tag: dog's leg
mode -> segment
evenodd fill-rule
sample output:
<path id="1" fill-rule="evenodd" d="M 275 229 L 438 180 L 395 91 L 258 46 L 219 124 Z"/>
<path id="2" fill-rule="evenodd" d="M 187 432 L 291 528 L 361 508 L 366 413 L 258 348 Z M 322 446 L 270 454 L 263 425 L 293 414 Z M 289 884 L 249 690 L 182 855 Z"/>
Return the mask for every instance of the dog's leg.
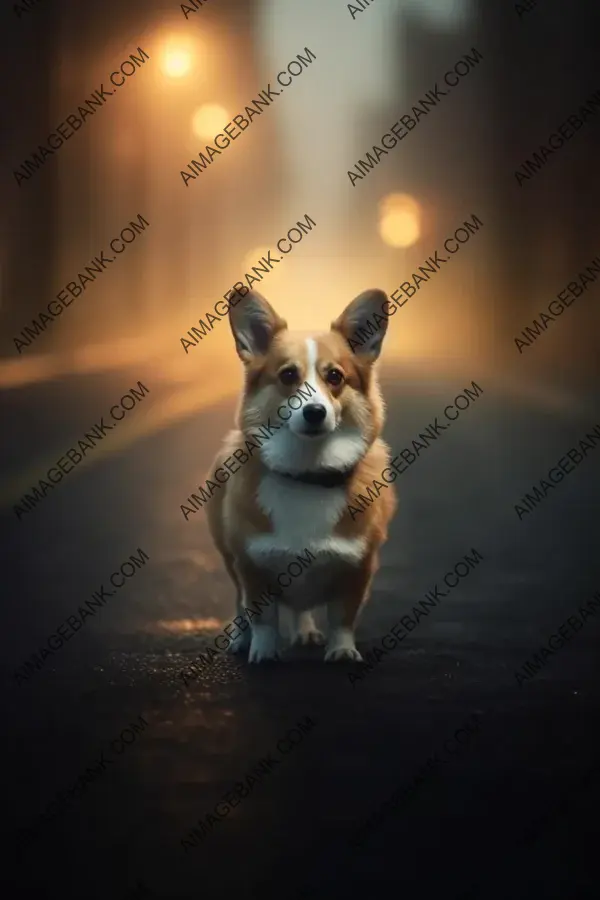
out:
<path id="1" fill-rule="evenodd" d="M 299 612 L 291 610 L 293 624 L 292 629 L 291 644 L 304 646 L 307 645 L 320 645 L 324 643 L 325 639 L 323 633 L 316 627 L 311 610 Z"/>
<path id="2" fill-rule="evenodd" d="M 269 581 L 269 574 L 256 566 L 250 561 L 246 559 L 238 559 L 235 566 L 242 592 L 242 602 L 249 612 L 245 613 L 250 623 L 251 640 L 248 659 L 248 663 L 258 663 L 273 660 L 279 660 L 283 642 L 280 637 L 279 624 L 279 604 L 272 598 L 267 606 L 265 602 L 265 588 Z"/>
<path id="3" fill-rule="evenodd" d="M 235 565 L 232 557 L 225 557 L 224 559 L 227 571 L 235 585 L 236 589 L 236 611 L 237 617 L 241 616 L 246 620 L 246 615 L 244 610 L 247 605 L 244 598 L 244 590 L 240 579 L 235 569 Z M 229 653 L 236 654 L 246 652 L 249 650 L 251 639 L 251 631 L 249 626 L 242 632 L 240 628 L 240 633 L 233 638 L 227 649 Z"/>
<path id="4" fill-rule="evenodd" d="M 324 658 L 326 662 L 345 661 L 362 661 L 362 657 L 355 644 L 354 633 L 354 623 L 362 598 L 354 598 L 350 600 L 336 600 L 329 603 L 327 609 L 328 613 L 329 633 Z"/>
<path id="5" fill-rule="evenodd" d="M 355 623 L 359 609 L 368 596 L 371 582 L 374 573 L 370 565 L 363 564 L 359 571 L 353 570 L 351 577 L 340 578 L 339 589 L 339 599 L 335 599 L 329 602 L 327 608 L 329 631 L 328 639 L 324 658 L 326 662 L 345 661 L 351 661 L 362 662 L 362 657 L 355 644 L 354 631 Z"/>
<path id="6" fill-rule="evenodd" d="M 272 602 L 269 606 L 261 611 L 259 615 L 251 617 L 251 640 L 248 661 L 254 663 L 279 660 L 282 646 L 279 630 L 279 610 L 277 602 Z"/>

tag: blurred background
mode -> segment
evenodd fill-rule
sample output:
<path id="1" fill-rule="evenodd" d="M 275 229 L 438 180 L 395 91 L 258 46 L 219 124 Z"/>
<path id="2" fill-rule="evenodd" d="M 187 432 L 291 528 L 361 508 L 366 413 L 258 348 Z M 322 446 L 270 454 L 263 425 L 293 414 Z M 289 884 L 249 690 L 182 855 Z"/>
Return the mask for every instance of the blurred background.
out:
<path id="1" fill-rule="evenodd" d="M 485 232 L 397 316 L 388 342 L 386 363 L 413 357 L 444 359 L 476 353 L 490 364 L 516 360 L 511 339 L 598 251 L 594 213 L 598 206 L 592 169 L 597 128 L 594 118 L 523 188 L 512 173 L 597 87 L 593 36 L 599 13 L 591 2 L 574 4 L 567 16 L 561 3 L 519 16 L 512 5 L 378 0 L 377 9 L 351 14 L 343 4 L 307 0 L 301 4 L 223 0 L 184 15 L 177 4 L 41 4 L 20 18 L 5 10 L 4 84 L 20 85 L 6 97 L 2 173 L 1 384 L 16 385 L 54 373 L 76 374 L 158 357 L 187 379 L 204 371 L 205 347 L 190 360 L 180 353 L 178 338 L 241 274 L 259 249 L 270 246 L 307 212 L 319 224 L 315 236 L 273 272 L 263 290 L 294 324 L 321 326 L 366 284 L 393 290 L 472 212 L 485 221 Z M 19 358 L 11 339 L 138 211 L 151 222 L 151 230 Z M 485 58 L 365 179 L 352 186 L 346 174 L 396 120 L 474 45 Z M 198 179 L 185 186 L 179 174 L 229 120 L 308 45 L 318 58 Z M 140 45 L 151 57 L 30 180 L 18 186 L 12 173 L 53 129 L 103 82 Z M 526 371 L 556 370 L 556 331 L 573 367 L 593 367 L 593 328 L 582 327 L 582 316 L 597 325 L 597 305 L 585 298 L 528 356 Z M 232 348 L 226 328 L 209 341 L 227 354 Z M 412 205 L 384 202 L 395 194 L 409 195 Z"/>
<path id="2" fill-rule="evenodd" d="M 185 14 L 177 3 L 135 0 L 86 4 L 46 0 L 19 15 L 6 3 L 0 15 L 4 139 L 0 151 L 0 555 L 4 574 L 0 627 L 7 725 L 16 740 L 4 772 L 15 801 L 14 826 L 23 827 L 94 757 L 100 743 L 145 709 L 157 725 L 109 797 L 91 801 L 64 836 L 113 848 L 93 885 L 83 851 L 65 896 L 122 896 L 151 860 L 159 869 L 159 896 L 194 897 L 195 877 L 160 855 L 249 763 L 255 743 L 258 756 L 314 702 L 326 707 L 339 686 L 313 666 L 270 681 L 231 668 L 184 691 L 177 672 L 232 613 L 234 596 L 207 534 L 203 512 L 185 522 L 179 507 L 202 480 L 235 411 L 242 376 L 226 321 L 186 354 L 179 340 L 306 213 L 317 225 L 257 286 L 293 327 L 324 329 L 351 299 L 369 286 L 393 292 L 474 213 L 485 226 L 391 318 L 380 367 L 388 414 L 385 437 L 398 453 L 475 379 L 485 394 L 401 481 L 401 504 L 358 640 L 372 642 L 474 545 L 490 558 L 489 566 L 413 637 L 363 704 L 360 735 L 349 727 L 353 694 L 342 684 L 338 740 L 344 761 L 332 775 L 323 759 L 339 759 L 340 750 L 307 749 L 306 768 L 228 821 L 214 859 L 253 849 L 228 886 L 251 893 L 275 858 L 285 857 L 286 835 L 304 832 L 316 807 L 331 832 L 371 809 L 399 758 L 370 777 L 358 777 L 378 728 L 378 743 L 419 759 L 466 709 L 488 708 L 489 694 L 504 691 L 514 664 L 588 592 L 597 588 L 598 463 L 593 454 L 528 521 L 519 524 L 512 507 L 599 420 L 599 286 L 591 287 L 521 355 L 513 340 L 600 253 L 597 113 L 521 188 L 513 174 L 600 86 L 597 3 L 543 2 L 527 13 L 517 3 L 379 0 L 363 11 L 335 0 L 211 0 Z M 139 546 L 152 562 L 19 693 L 12 672 Z M 140 379 L 151 393 L 36 509 L 17 520 L 12 506 Z M 19 355 L 13 338 L 140 213 L 151 226 Z M 352 186 L 346 172 L 474 46 L 484 58 L 367 176 Z M 179 172 L 306 47 L 317 57 L 267 109 L 186 188 Z M 13 174 L 39 145 L 139 47 L 151 57 L 20 187 Z M 588 722 L 581 709 L 562 708 L 553 692 L 581 700 L 597 658 L 580 650 L 546 676 L 535 709 L 553 730 L 558 705 L 574 733 Z M 516 800 L 508 785 L 542 791 L 544 778 L 527 780 L 516 748 L 513 764 L 498 765 L 496 802 Z M 529 884 L 564 898 L 563 873 L 540 874 L 534 865 Z M 458 841 L 478 841 L 478 812 L 464 812 Z M 458 891 L 464 874 L 448 844 L 443 852 Z M 531 708 L 511 710 L 519 730 L 533 725 Z M 575 769 L 578 741 L 555 753 Z M 375 883 L 383 889 L 394 879 L 380 858 Z M 439 829 L 455 807 L 429 812 Z M 269 850 L 258 848 L 263 828 L 276 836 Z M 336 798 L 334 812 L 320 809 L 323 793 Z M 43 866 L 28 875 L 40 890 Z M 422 871 L 408 880 L 420 896 Z M 403 723 L 411 720 L 419 734 L 407 737 Z"/>

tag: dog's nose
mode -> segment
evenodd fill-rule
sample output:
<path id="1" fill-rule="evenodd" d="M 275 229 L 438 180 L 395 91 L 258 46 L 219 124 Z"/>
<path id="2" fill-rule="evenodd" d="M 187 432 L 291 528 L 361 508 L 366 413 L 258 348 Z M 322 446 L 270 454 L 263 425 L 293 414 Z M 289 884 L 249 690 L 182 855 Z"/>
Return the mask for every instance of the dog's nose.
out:
<path id="1" fill-rule="evenodd" d="M 318 425 L 326 418 L 326 409 L 324 405 L 320 404 L 309 404 L 304 407 L 303 412 L 304 419 L 311 425 Z"/>

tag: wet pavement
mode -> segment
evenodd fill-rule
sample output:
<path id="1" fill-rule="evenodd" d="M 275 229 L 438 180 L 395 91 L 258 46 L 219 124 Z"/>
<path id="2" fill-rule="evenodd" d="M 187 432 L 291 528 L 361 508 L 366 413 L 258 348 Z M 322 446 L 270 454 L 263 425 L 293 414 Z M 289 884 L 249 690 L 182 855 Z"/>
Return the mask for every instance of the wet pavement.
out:
<path id="1" fill-rule="evenodd" d="M 200 896 L 366 896 L 385 889 L 405 897 L 558 898 L 597 898 L 595 811 L 600 794 L 598 754 L 600 611 L 521 688 L 514 674 L 577 608 L 599 591 L 598 526 L 600 445 L 522 522 L 512 507 L 600 419 L 599 397 L 574 387 L 563 406 L 521 396 L 488 378 L 482 395 L 398 480 L 400 503 L 369 605 L 360 620 L 357 642 L 364 655 L 474 547 L 483 559 L 362 681 L 350 683 L 348 667 L 324 666 L 317 648 L 296 653 L 282 666 L 251 668 L 224 655 L 186 686 L 180 674 L 214 635 L 209 622 L 226 622 L 233 613 L 233 592 L 210 544 L 202 512 L 185 521 L 178 507 L 198 484 L 232 415 L 233 401 L 138 439 L 131 447 L 71 476 L 19 522 L 8 508 L 0 522 L 4 585 L 2 611 L 5 833 L 10 897 L 117 898 L 155 896 L 179 900 Z M 0 452 L 9 471 L 42 470 L 39 459 L 52 461 L 124 385 L 138 380 L 124 373 L 5 393 L 0 401 L 13 438 Z M 398 453 L 473 379 L 465 377 L 439 378 L 400 370 L 385 373 L 384 392 L 391 414 L 385 437 Z M 16 685 L 12 672 L 140 546 L 150 559 L 98 613 L 23 684 Z M 90 766 L 95 771 L 44 824 L 38 818 L 61 791 L 69 791 Z M 247 794 L 220 818 L 212 810 L 237 781 L 247 785 Z M 396 792 L 397 803 L 353 845 L 358 829 Z M 167 630 L 169 622 L 204 619 L 207 632 Z M 271 769 L 246 780 L 260 760 L 271 757 Z M 188 833 L 213 814 L 199 841 Z"/>

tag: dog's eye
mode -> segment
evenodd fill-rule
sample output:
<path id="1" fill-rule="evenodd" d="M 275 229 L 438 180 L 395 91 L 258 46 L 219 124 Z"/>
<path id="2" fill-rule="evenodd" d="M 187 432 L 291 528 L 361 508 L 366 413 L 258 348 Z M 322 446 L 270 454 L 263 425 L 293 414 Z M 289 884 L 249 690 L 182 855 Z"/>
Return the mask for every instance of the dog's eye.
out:
<path id="1" fill-rule="evenodd" d="M 339 386 L 344 380 L 344 376 L 342 372 L 338 369 L 333 368 L 328 371 L 326 375 L 326 381 L 333 386 Z"/>
<path id="2" fill-rule="evenodd" d="M 284 369 L 279 373 L 279 378 L 281 382 L 285 385 L 290 385 L 296 382 L 298 378 L 298 372 L 297 368 L 292 366 Z"/>

